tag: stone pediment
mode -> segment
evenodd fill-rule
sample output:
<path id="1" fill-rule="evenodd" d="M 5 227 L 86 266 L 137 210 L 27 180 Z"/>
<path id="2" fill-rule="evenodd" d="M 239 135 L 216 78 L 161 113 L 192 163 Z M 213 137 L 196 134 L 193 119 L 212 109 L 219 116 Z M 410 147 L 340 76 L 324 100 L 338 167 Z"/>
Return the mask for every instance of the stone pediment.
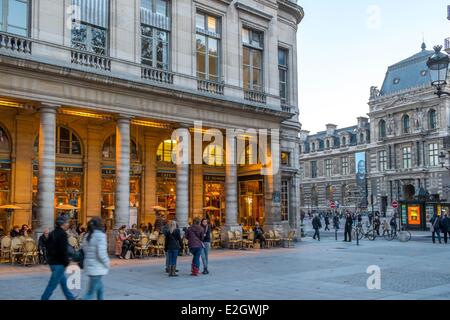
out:
<path id="1" fill-rule="evenodd" d="M 424 103 L 422 99 L 416 99 L 408 97 L 400 97 L 395 99 L 385 106 L 383 109 L 388 109 L 399 106 L 411 105 L 420 103 Z"/>

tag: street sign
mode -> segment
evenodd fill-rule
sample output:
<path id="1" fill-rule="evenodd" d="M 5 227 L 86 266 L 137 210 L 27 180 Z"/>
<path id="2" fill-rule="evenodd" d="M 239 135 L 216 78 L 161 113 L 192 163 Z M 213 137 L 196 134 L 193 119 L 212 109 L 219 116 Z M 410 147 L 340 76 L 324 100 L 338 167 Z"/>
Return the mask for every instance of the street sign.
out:
<path id="1" fill-rule="evenodd" d="M 334 201 L 330 201 L 330 208 L 332 209 L 336 209 L 336 203 L 335 205 Z"/>
<path id="2" fill-rule="evenodd" d="M 399 206 L 399 204 L 397 200 L 394 200 L 392 203 L 392 207 L 395 209 L 397 209 Z"/>

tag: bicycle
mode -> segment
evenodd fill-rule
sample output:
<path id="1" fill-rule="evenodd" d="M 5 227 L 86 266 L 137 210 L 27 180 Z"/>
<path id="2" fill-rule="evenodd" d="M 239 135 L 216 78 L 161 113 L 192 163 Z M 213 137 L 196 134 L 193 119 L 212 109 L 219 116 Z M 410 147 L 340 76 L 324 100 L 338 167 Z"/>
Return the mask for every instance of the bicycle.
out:
<path id="1" fill-rule="evenodd" d="M 412 236 L 410 232 L 403 227 L 397 232 L 396 228 L 395 230 L 391 230 L 391 232 L 388 232 L 387 235 L 385 234 L 382 236 L 388 241 L 394 241 L 392 240 L 397 239 L 400 241 L 406 242 L 410 241 Z"/>
<path id="2" fill-rule="evenodd" d="M 359 222 L 352 230 L 352 235 L 359 240 L 362 240 L 363 238 L 367 238 L 368 240 L 373 241 L 375 240 L 377 236 L 376 234 L 376 230 L 374 230 L 368 222 L 366 225 L 367 229 L 367 233 L 364 229 L 362 225 L 363 224 Z"/>

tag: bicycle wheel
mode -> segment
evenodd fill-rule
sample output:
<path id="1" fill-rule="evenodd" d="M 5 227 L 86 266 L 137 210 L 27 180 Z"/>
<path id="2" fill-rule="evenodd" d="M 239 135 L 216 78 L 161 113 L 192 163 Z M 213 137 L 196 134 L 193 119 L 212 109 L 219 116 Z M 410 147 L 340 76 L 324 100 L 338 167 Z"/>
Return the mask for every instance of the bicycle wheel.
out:
<path id="1" fill-rule="evenodd" d="M 404 231 L 400 231 L 398 236 L 400 241 L 403 242 L 407 242 L 411 240 L 411 233 L 407 230 L 402 230 Z"/>
<path id="2" fill-rule="evenodd" d="M 388 241 L 392 241 L 395 237 L 394 233 L 392 232 L 387 232 L 387 233 L 383 235 L 383 238 Z"/>
<path id="3" fill-rule="evenodd" d="M 376 235 L 374 231 L 373 230 L 369 230 L 366 235 L 366 236 L 370 241 L 374 241 L 376 237 Z"/>

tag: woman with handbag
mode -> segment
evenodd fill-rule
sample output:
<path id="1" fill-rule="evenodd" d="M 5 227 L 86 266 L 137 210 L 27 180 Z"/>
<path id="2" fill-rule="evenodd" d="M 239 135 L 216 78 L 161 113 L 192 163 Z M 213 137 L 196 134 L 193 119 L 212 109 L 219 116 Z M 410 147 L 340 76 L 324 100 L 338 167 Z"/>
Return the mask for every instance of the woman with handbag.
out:
<path id="1" fill-rule="evenodd" d="M 204 235 L 203 244 L 204 246 L 201 254 L 201 258 L 203 265 L 204 270 L 202 272 L 204 275 L 209 274 L 208 268 L 208 264 L 209 252 L 211 248 L 211 228 L 208 222 L 208 219 L 204 218 L 201 222 L 201 225 L 204 231 Z"/>
<path id="2" fill-rule="evenodd" d="M 123 243 L 126 239 L 127 238 L 125 230 L 127 226 L 123 225 L 119 228 L 118 233 L 118 235 L 116 239 L 115 248 L 115 254 L 117 258 L 122 259 L 123 259 L 122 255 L 122 251 Z"/>
<path id="3" fill-rule="evenodd" d="M 200 265 L 200 258 L 202 251 L 204 247 L 203 241 L 204 237 L 204 231 L 200 224 L 200 220 L 197 218 L 195 218 L 193 224 L 187 229 L 186 234 L 186 239 L 188 240 L 188 244 L 190 251 L 193 256 L 191 274 L 193 276 L 198 276 Z"/>
<path id="4" fill-rule="evenodd" d="M 104 296 L 104 292 L 102 278 L 104 275 L 108 274 L 110 263 L 107 251 L 107 241 L 105 233 L 103 231 L 103 225 L 100 217 L 94 217 L 89 221 L 87 234 L 82 246 L 84 258 L 83 261 L 83 267 L 89 277 L 88 291 L 85 295 L 83 300 L 91 300 L 96 293 L 97 295 L 97 300 L 103 300 Z"/>
<path id="5" fill-rule="evenodd" d="M 182 242 L 180 230 L 178 229 L 175 221 L 170 221 L 168 228 L 164 228 L 165 244 L 165 250 L 168 256 L 168 266 L 169 276 L 172 277 L 178 276 L 176 273 L 177 258 L 180 250 L 182 247 Z"/>

